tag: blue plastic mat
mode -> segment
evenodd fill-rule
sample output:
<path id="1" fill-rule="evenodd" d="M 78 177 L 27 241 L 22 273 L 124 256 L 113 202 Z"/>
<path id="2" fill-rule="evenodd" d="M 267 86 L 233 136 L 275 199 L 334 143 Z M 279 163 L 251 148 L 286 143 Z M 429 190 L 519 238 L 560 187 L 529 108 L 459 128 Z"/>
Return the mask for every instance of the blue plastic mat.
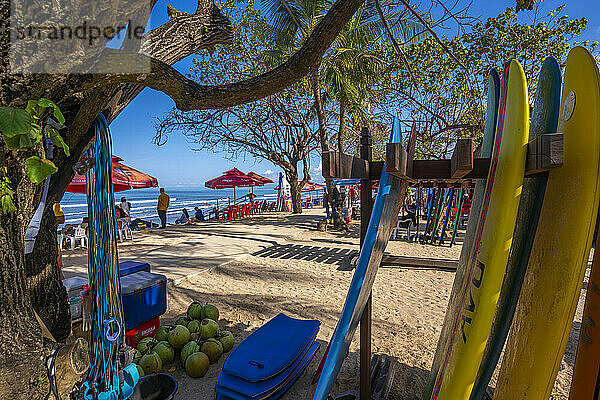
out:
<path id="1" fill-rule="evenodd" d="M 252 382 L 256 382 L 271 378 L 284 370 L 298 358 L 313 341 L 321 323 L 316 320 L 303 320 L 291 318 L 283 314 L 279 314 L 254 332 L 236 347 L 226 360 L 223 369 L 227 374 Z"/>
<path id="2" fill-rule="evenodd" d="M 253 383 L 242 379 L 237 378 L 228 374 L 222 370 L 217 380 L 217 385 L 216 390 L 224 389 L 238 393 L 248 398 L 255 398 L 265 396 L 275 392 L 280 389 L 295 375 L 304 368 L 307 355 L 315 354 L 319 346 L 319 342 L 313 342 L 311 346 L 308 346 L 302 354 L 289 366 L 279 374 L 269 379 L 262 381 Z"/>
<path id="3" fill-rule="evenodd" d="M 225 387 L 219 386 L 219 381 L 215 389 L 217 392 L 217 400 L 263 400 L 267 399 L 272 400 L 279 398 L 291 387 L 306 368 L 315 355 L 320 345 L 316 340 L 295 364 L 296 368 L 290 368 L 290 373 L 286 374 L 287 369 L 272 379 L 279 379 L 276 386 L 270 385 L 271 389 L 263 390 L 265 386 L 262 382 L 257 383 L 243 382 L 238 386 L 242 387 L 246 390 L 255 385 L 257 394 L 252 397 L 238 392 Z M 270 379 L 266 382 L 276 383 Z M 222 378 L 220 374 L 219 380 Z"/>

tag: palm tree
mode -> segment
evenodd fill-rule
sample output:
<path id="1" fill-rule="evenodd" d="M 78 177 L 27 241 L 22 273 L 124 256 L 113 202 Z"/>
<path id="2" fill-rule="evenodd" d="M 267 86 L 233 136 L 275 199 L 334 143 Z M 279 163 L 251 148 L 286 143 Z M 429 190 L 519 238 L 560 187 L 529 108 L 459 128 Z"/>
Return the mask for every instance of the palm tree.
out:
<path id="1" fill-rule="evenodd" d="M 376 44 L 386 33 L 385 27 L 378 14 L 374 0 L 366 0 L 334 42 L 331 49 L 324 57 L 321 64 L 312 69 L 309 77 L 318 123 L 319 138 L 322 152 L 330 151 L 323 105 L 321 74 L 328 91 L 339 103 L 338 151 L 343 151 L 341 139 L 345 124 L 346 111 L 362 111 L 376 96 L 372 89 L 386 63 L 375 55 Z M 265 0 L 264 6 L 272 28 L 272 34 L 278 46 L 270 55 L 280 59 L 301 46 L 332 4 L 333 0 Z M 392 34 L 402 39 L 405 43 L 423 38 L 426 28 L 404 11 L 389 13 L 385 18 Z M 327 182 L 328 189 L 331 193 L 333 183 Z"/>

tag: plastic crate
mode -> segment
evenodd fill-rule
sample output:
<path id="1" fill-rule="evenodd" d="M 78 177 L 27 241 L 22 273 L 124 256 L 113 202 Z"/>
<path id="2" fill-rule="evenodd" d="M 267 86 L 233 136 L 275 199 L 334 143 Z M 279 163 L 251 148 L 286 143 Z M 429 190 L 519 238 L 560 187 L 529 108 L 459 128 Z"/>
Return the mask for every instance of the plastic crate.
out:
<path id="1" fill-rule="evenodd" d="M 122 302 L 123 306 L 125 329 L 128 330 L 139 326 L 163 314 L 166 310 L 166 278 L 164 275 L 156 274 L 145 271 L 139 271 L 120 278 Z"/>
<path id="2" fill-rule="evenodd" d="M 126 344 L 132 347 L 136 347 L 139 341 L 143 338 L 148 337 L 152 337 L 155 335 L 156 331 L 160 325 L 159 317 L 156 317 L 151 320 L 142 324 L 135 328 L 126 331 Z"/>
<path id="3" fill-rule="evenodd" d="M 76 276 L 62 280 L 62 283 L 65 287 L 67 291 L 67 295 L 70 299 L 70 297 L 75 297 L 80 296 L 82 291 L 83 291 L 85 286 L 88 285 L 88 279 L 83 277 Z"/>
<path id="4" fill-rule="evenodd" d="M 119 276 L 121 277 L 129 275 L 136 272 L 142 271 L 151 272 L 150 264 L 136 261 L 124 261 L 118 263 L 119 271 Z"/>

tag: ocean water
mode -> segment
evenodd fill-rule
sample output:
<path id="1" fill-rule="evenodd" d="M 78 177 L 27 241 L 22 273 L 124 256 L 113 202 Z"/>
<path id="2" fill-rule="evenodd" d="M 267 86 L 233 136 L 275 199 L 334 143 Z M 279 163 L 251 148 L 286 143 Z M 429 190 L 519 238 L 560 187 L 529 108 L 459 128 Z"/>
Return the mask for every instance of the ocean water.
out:
<path id="1" fill-rule="evenodd" d="M 167 221 L 172 224 L 182 213 L 182 208 L 187 208 L 192 217 L 193 211 L 196 206 L 204 210 L 206 217 L 208 211 L 218 204 L 220 209 L 228 205 L 229 201 L 233 201 L 233 189 L 224 189 L 216 190 L 205 188 L 173 189 L 164 188 L 166 192 L 170 197 L 170 203 L 167 213 Z M 150 188 L 124 191 L 115 193 L 115 204 L 120 203 L 121 197 L 126 197 L 131 204 L 132 210 L 131 214 L 132 219 L 139 218 L 146 220 L 159 221 L 156 209 L 159 192 L 159 188 Z M 87 214 L 87 199 L 85 194 L 71 193 L 66 192 L 60 203 L 64 213 L 67 225 L 80 223 Z M 269 184 L 262 187 L 254 187 L 255 200 L 266 200 L 275 202 L 277 198 L 276 184 Z M 235 192 L 237 199 L 249 193 L 251 188 L 237 188 Z M 309 194 L 303 193 L 303 198 Z"/>

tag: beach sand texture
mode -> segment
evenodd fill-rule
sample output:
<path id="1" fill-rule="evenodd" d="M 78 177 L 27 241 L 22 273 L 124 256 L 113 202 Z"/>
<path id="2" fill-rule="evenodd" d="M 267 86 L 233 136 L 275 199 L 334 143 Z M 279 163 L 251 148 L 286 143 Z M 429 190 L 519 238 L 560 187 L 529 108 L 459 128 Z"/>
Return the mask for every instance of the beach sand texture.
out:
<path id="1" fill-rule="evenodd" d="M 160 320 L 166 325 L 185 312 L 192 300 L 215 304 L 220 310 L 220 326 L 234 333 L 236 344 L 281 311 L 292 317 L 319 319 L 322 324 L 318 336 L 321 346 L 315 358 L 297 382 L 282 398 L 287 399 L 311 399 L 314 388 L 310 383 L 336 325 L 353 273 L 349 268 L 350 260 L 357 252 L 359 240 L 359 222 L 353 222 L 348 233 L 316 231 L 313 220 L 323 209 L 311 209 L 300 215 L 280 214 L 265 214 L 241 221 L 180 226 L 134 234 L 134 240 L 119 245 L 119 260 L 135 259 L 149 262 L 155 272 L 167 275 L 169 280 L 167 313 Z M 396 373 L 389 399 L 408 400 L 421 398 L 436 347 L 454 276 L 452 272 L 396 267 L 380 267 L 373 290 L 372 352 L 392 356 L 396 361 Z M 215 365 L 211 366 L 206 376 L 199 379 L 189 378 L 179 363 L 171 374 L 179 381 L 178 400 L 215 399 L 214 385 L 223 362 L 223 358 Z M 551 399 L 567 399 L 574 362 L 586 288 L 585 282 L 571 334 Z M 461 249 L 461 236 L 452 248 L 404 242 L 404 232 L 397 241 L 390 241 L 386 252 L 393 255 L 451 259 L 458 259 Z M 358 372 L 359 338 L 356 334 L 332 392 L 337 393 L 359 389 Z M 86 257 L 84 250 L 64 251 L 65 276 L 85 274 Z M 497 376 L 496 371 L 490 385 L 494 387 Z"/>

